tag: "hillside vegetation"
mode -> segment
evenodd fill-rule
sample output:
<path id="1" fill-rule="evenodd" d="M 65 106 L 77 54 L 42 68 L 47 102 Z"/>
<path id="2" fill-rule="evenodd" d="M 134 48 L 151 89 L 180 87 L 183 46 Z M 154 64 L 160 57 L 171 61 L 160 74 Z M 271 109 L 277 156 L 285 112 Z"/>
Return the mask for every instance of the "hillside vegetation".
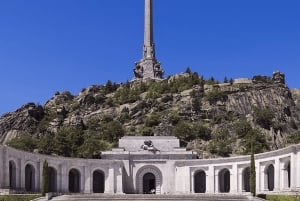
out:
<path id="1" fill-rule="evenodd" d="M 116 146 L 119 138 L 126 135 L 158 136 L 165 135 L 174 135 L 180 139 L 181 145 L 197 151 L 200 158 L 248 154 L 250 150 L 250 144 L 254 141 L 254 151 L 257 153 L 284 147 L 292 143 L 300 142 L 299 124 L 300 120 L 300 92 L 296 90 L 290 90 L 285 84 L 284 75 L 278 72 L 274 73 L 273 77 L 261 76 L 254 76 L 251 80 L 243 79 L 231 80 L 226 79 L 221 83 L 213 78 L 205 79 L 188 68 L 185 73 L 171 76 L 161 81 L 148 80 L 130 82 L 119 84 L 109 81 L 104 85 L 95 85 L 83 89 L 78 95 L 74 95 L 67 91 L 57 92 L 44 106 L 32 103 L 26 104 L 14 112 L 3 115 L 0 119 L 0 130 L 1 142 L 18 149 L 46 154 L 55 154 L 69 157 L 100 158 L 102 151 L 108 150 Z"/>

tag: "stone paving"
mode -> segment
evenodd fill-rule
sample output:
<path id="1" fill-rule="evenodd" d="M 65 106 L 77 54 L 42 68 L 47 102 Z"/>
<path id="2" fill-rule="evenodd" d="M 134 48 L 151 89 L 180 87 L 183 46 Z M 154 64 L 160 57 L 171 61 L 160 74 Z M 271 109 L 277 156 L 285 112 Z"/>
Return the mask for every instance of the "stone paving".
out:
<path id="1" fill-rule="evenodd" d="M 109 201 L 161 201 L 165 200 L 170 201 L 194 201 L 198 200 L 205 201 L 249 201 L 249 199 L 245 196 L 241 195 L 227 194 L 204 194 L 182 195 L 152 195 L 132 194 L 117 195 L 101 194 L 84 194 L 80 195 L 76 194 L 78 195 L 65 195 L 53 198 L 52 200 L 55 201 L 104 201 L 102 200 Z"/>

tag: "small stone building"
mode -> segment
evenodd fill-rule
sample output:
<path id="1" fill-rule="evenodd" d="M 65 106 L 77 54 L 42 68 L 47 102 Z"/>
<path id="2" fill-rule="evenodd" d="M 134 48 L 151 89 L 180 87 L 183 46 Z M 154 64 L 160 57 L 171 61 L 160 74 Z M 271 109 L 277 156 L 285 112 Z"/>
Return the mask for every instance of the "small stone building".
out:
<path id="1" fill-rule="evenodd" d="M 203 193 L 249 193 L 249 176 L 250 156 L 210 159 L 197 159 L 195 153 L 179 147 L 179 139 L 170 136 L 154 137 L 144 137 L 124 137 L 119 140 L 119 148 L 103 153 L 101 159 L 85 159 L 50 156 L 21 151 L 5 146 L 0 146 L 0 187 L 2 193 L 15 192 L 37 192 L 41 190 L 43 162 L 47 160 L 49 167 L 49 186 L 51 192 L 68 193 L 80 193 L 141 194 L 180 194 Z M 279 150 L 255 155 L 256 177 L 256 189 L 258 193 L 275 192 L 290 192 L 300 189 L 300 145 L 295 145 Z"/>

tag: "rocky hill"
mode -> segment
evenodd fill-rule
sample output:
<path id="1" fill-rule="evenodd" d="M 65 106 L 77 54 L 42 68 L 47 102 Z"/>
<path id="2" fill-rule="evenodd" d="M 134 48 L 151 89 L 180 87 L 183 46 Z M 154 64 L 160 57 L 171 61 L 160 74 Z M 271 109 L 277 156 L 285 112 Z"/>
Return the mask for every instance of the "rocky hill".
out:
<path id="1" fill-rule="evenodd" d="M 296 143 L 298 139 L 300 122 L 300 90 L 290 90 L 285 84 L 285 75 L 279 72 L 275 72 L 272 77 L 262 76 L 255 76 L 251 79 L 224 80 L 223 84 L 213 79 L 206 80 L 187 69 L 186 73 L 171 76 L 161 81 L 148 80 L 129 82 L 122 84 L 116 84 L 109 81 L 104 85 L 91 86 L 83 89 L 78 95 L 72 95 L 69 91 L 58 92 L 43 106 L 28 102 L 16 111 L 4 114 L 0 119 L 0 131 L 1 143 L 30 151 L 36 151 L 47 154 L 55 154 L 90 158 L 99 157 L 99 153 L 116 145 L 117 139 L 124 135 L 174 135 L 180 138 L 183 145 L 198 152 L 199 157 L 205 157 L 226 156 L 249 153 L 250 142 L 254 143 L 256 152 L 277 149 L 285 146 L 290 143 Z"/>

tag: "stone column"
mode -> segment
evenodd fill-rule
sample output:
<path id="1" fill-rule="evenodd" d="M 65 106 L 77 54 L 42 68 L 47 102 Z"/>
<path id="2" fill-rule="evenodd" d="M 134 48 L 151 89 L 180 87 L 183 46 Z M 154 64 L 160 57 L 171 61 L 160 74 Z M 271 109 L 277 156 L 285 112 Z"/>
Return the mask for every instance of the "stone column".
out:
<path id="1" fill-rule="evenodd" d="M 233 164 L 232 167 L 231 171 L 230 172 L 230 193 L 237 193 L 238 181 L 238 171 L 237 164 Z"/>
<path id="2" fill-rule="evenodd" d="M 220 170 L 219 169 L 215 169 L 214 171 L 214 175 L 215 187 L 215 193 L 219 193 L 219 172 Z"/>
<path id="3" fill-rule="evenodd" d="M 21 159 L 20 172 L 21 172 L 20 176 L 21 174 L 21 187 L 20 185 L 21 189 L 25 190 L 25 163 L 24 159 Z"/>
<path id="4" fill-rule="evenodd" d="M 22 162 L 21 159 L 17 159 L 16 164 L 16 187 L 17 189 L 21 189 L 22 188 L 21 184 L 22 176 L 21 178 L 22 172 L 21 174 L 22 170 L 21 166 Z"/>
<path id="5" fill-rule="evenodd" d="M 115 173 L 114 167 L 110 167 L 108 171 L 108 178 L 106 182 L 105 183 L 105 193 L 109 193 L 112 194 L 114 193 Z"/>
<path id="6" fill-rule="evenodd" d="M 214 193 L 214 166 L 210 165 L 208 170 L 207 173 L 206 179 L 207 193 Z"/>
<path id="7" fill-rule="evenodd" d="M 291 153 L 290 166 L 290 188 L 292 189 L 296 188 L 297 174 L 297 165 L 296 167 L 297 163 L 297 155 L 293 152 Z"/>
<path id="8" fill-rule="evenodd" d="M 1 180 L 1 184 L 0 184 L 2 189 L 9 189 L 9 162 L 7 156 L 7 150 L 8 149 L 4 148 L 1 150 L 2 166 L 0 168 L 1 175 L 0 182 Z"/>
<path id="9" fill-rule="evenodd" d="M 267 177 L 265 173 L 265 165 L 260 165 L 260 172 L 259 170 L 260 178 L 260 191 L 268 191 L 268 190 L 265 184 L 265 179 L 266 181 Z"/>
<path id="10" fill-rule="evenodd" d="M 154 51 L 152 47 L 153 45 L 153 17 L 152 4 L 152 0 L 145 0 L 145 14 L 144 31 L 144 50 L 146 54 L 145 56 L 144 54 L 144 58 L 153 58 L 153 51 Z"/>
<path id="11" fill-rule="evenodd" d="M 57 188 L 57 192 L 63 192 L 62 187 L 62 169 L 61 164 L 57 166 L 57 183 L 56 181 Z"/>
<path id="12" fill-rule="evenodd" d="M 123 179 L 122 170 L 123 170 L 122 166 L 120 166 L 116 175 L 116 193 L 119 194 L 123 194 Z"/>
<path id="13" fill-rule="evenodd" d="M 242 193 L 244 189 L 243 182 L 243 168 L 241 167 L 237 169 L 237 192 Z"/>
<path id="14" fill-rule="evenodd" d="M 36 192 L 39 192 L 41 188 L 42 181 L 42 177 L 41 175 L 43 171 L 43 163 L 39 162 L 36 162 L 36 171 L 37 169 L 35 177 L 36 184 L 35 188 Z"/>
<path id="15" fill-rule="evenodd" d="M 256 176 L 255 174 L 256 178 L 256 192 L 260 192 L 262 188 L 261 187 L 261 178 L 263 175 L 261 173 L 261 169 L 260 164 L 259 162 L 255 160 L 255 172 Z"/>
<path id="16" fill-rule="evenodd" d="M 296 179 L 294 180 L 296 180 L 295 184 L 296 182 L 296 188 L 299 188 L 300 190 L 300 152 L 298 151 L 296 155 L 296 162 L 295 166 L 296 172 L 295 170 L 296 174 Z"/>
<path id="17" fill-rule="evenodd" d="M 68 174 L 70 173 L 66 172 L 69 170 L 67 170 L 67 166 L 66 164 L 62 164 L 61 167 L 61 191 L 64 192 L 68 193 L 69 191 L 69 179 Z"/>
<path id="18" fill-rule="evenodd" d="M 84 174 L 84 193 L 92 193 L 92 189 L 93 191 L 92 186 L 91 171 L 89 167 L 90 166 L 84 166 L 83 170 Z"/>
<path id="19" fill-rule="evenodd" d="M 279 158 L 277 158 L 275 159 L 274 172 L 274 191 L 279 191 L 280 189 L 280 174 L 281 170 L 280 166 L 280 162 Z"/>

